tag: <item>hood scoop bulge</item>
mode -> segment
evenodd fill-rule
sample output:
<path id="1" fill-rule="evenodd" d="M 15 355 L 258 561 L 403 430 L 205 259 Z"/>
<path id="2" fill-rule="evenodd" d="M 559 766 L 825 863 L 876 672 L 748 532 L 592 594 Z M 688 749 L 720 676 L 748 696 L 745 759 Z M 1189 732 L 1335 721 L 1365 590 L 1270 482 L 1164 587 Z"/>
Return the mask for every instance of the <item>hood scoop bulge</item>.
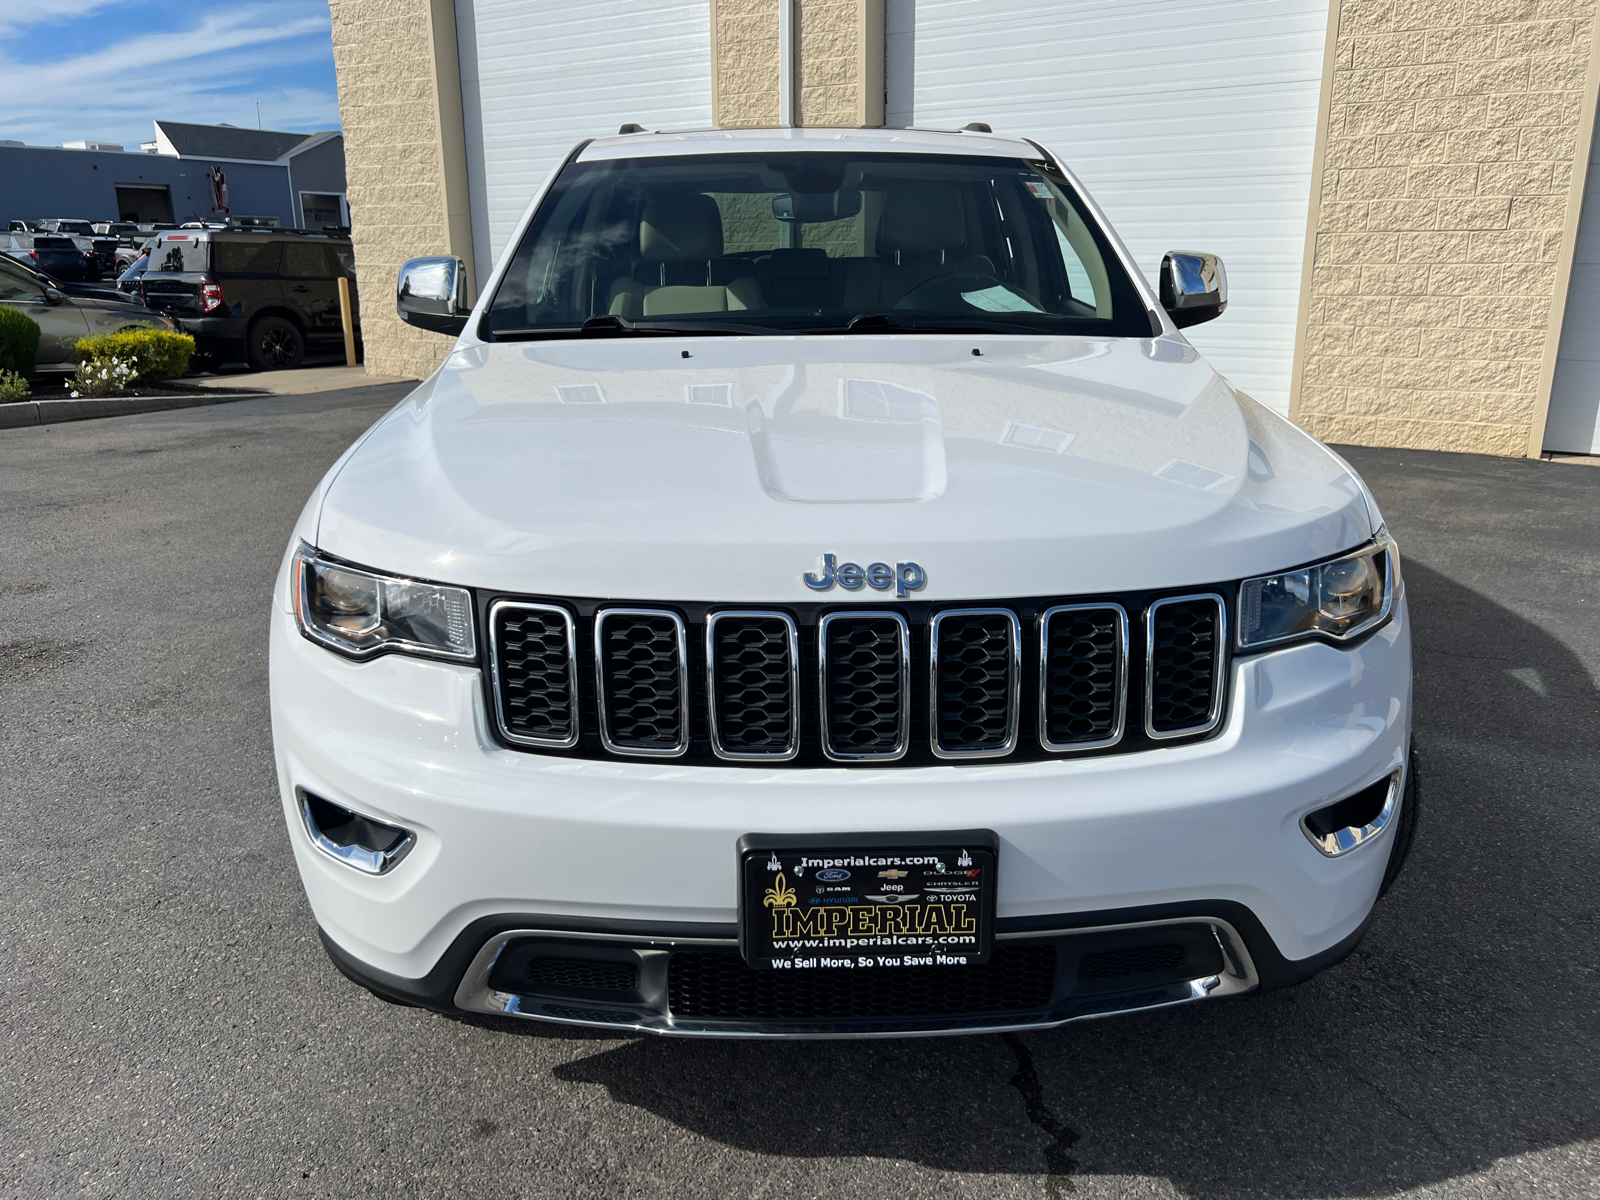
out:
<path id="1" fill-rule="evenodd" d="M 928 393 L 880 379 L 840 377 L 835 388 L 807 386 L 805 365 L 794 365 L 766 398 L 748 406 L 750 442 L 762 488 L 773 498 L 792 503 L 908 503 L 936 499 L 947 489 L 947 466 L 943 427 L 938 402 Z"/>

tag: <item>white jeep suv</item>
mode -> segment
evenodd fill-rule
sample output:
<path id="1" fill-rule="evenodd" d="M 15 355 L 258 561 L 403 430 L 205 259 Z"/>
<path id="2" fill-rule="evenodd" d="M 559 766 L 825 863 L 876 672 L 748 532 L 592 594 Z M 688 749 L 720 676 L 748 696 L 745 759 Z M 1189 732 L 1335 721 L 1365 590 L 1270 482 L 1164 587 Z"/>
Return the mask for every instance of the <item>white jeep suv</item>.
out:
<path id="1" fill-rule="evenodd" d="M 402 318 L 458 338 L 444 365 L 343 454 L 304 507 L 276 585 L 271 635 L 272 719 L 281 792 L 297 862 L 327 950 L 344 974 L 391 1000 L 432 1007 L 691 1036 L 848 1036 L 1035 1027 L 1294 984 L 1349 953 L 1402 859 L 1414 824 L 1410 643 L 1399 559 L 1370 493 L 1341 459 L 1218 376 L 1180 331 L 1225 309 L 1223 265 L 1210 255 L 1173 252 L 1152 289 L 1071 173 L 1040 145 L 974 132 L 801 129 L 621 135 L 580 144 L 544 186 L 470 312 L 457 259 L 413 259 L 400 274 Z"/>

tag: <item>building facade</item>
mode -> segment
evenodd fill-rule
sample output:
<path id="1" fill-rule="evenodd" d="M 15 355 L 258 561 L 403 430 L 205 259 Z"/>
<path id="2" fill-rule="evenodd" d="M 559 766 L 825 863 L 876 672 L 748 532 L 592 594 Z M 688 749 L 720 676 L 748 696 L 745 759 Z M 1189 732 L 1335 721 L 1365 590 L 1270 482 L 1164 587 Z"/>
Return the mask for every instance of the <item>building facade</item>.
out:
<path id="1" fill-rule="evenodd" d="M 154 139 L 138 152 L 88 142 L 55 148 L 0 143 L 0 217 L 30 221 L 52 218 L 170 222 L 220 219 L 224 216 L 266 218 L 283 227 L 348 226 L 343 135 L 336 130 L 310 134 L 157 121 Z M 228 213 L 220 212 L 209 178 L 214 169 L 224 175 Z"/>
<path id="2" fill-rule="evenodd" d="M 331 0 L 357 259 L 366 279 L 390 281 L 405 257 L 457 253 L 481 279 L 504 248 L 541 182 L 577 141 L 635 122 L 652 129 L 792 125 L 957 128 L 973 119 L 1042 141 L 1063 158 L 1100 202 L 1148 274 L 1170 248 L 1213 250 L 1228 263 L 1232 299 L 1225 319 L 1192 331 L 1193 340 L 1234 383 L 1327 440 L 1513 455 L 1600 450 L 1600 196 L 1585 196 L 1600 79 L 1595 0 L 1162 0 L 1142 5 L 1005 0 L 602 0 L 576 9 L 539 0 Z M 373 305 L 364 329 L 369 364 L 381 374 L 425 376 L 448 347 Z"/>

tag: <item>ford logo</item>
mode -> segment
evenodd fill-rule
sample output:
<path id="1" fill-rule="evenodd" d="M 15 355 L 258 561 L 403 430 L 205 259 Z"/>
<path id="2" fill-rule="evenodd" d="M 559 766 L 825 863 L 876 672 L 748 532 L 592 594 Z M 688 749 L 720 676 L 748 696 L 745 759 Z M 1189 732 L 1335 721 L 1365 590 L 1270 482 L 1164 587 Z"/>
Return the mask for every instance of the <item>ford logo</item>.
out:
<path id="1" fill-rule="evenodd" d="M 838 882 L 850 878 L 850 871 L 842 869 L 831 868 L 818 871 L 815 877 L 818 881 L 829 882 Z"/>
<path id="2" fill-rule="evenodd" d="M 864 586 L 881 591 L 895 588 L 897 596 L 903 598 L 911 592 L 922 589 L 926 583 L 926 573 L 920 565 L 914 562 L 899 562 L 892 567 L 885 562 L 875 562 L 864 568 L 854 562 L 838 563 L 835 554 L 824 554 L 820 573 L 803 573 L 803 582 L 810 590 L 821 591 L 829 590 L 836 585 L 848 591 L 858 591 Z"/>

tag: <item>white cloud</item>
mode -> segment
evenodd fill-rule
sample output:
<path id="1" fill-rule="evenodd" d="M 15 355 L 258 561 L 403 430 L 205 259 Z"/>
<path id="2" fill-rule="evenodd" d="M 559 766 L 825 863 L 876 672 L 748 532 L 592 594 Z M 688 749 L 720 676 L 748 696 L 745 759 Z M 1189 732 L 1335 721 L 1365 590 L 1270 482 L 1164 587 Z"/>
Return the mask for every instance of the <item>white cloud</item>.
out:
<path id="1" fill-rule="evenodd" d="M 26 26 L 66 22 L 79 19 L 100 10 L 115 6 L 120 0 L 30 0 L 24 5 L 21 0 L 11 0 L 0 14 L 0 35 L 13 34 Z"/>

